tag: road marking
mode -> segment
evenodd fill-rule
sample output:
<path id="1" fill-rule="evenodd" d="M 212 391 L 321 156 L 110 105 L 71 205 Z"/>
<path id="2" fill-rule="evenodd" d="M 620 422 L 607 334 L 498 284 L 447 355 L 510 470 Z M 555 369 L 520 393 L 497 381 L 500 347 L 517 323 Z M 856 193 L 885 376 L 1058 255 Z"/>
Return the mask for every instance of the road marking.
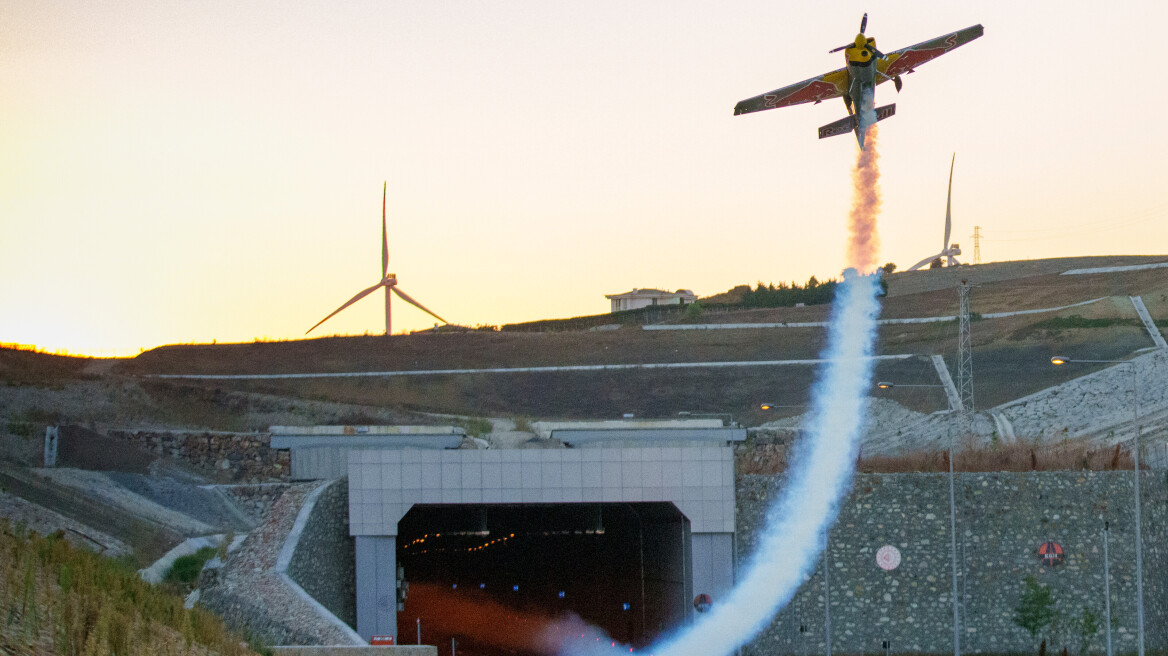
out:
<path id="1" fill-rule="evenodd" d="M 299 373 L 277 374 L 148 374 L 140 376 L 145 378 L 168 379 L 241 380 L 274 379 L 382 377 L 503 373 L 522 373 L 607 371 L 647 369 L 714 368 L 764 366 L 812 366 L 831 361 L 831 359 L 801 359 L 797 360 L 778 360 L 710 362 L 662 363 L 557 366 L 467 369 L 421 370 L 357 372 Z M 917 354 L 873 355 L 872 360 L 899 360 L 913 358 Z"/>

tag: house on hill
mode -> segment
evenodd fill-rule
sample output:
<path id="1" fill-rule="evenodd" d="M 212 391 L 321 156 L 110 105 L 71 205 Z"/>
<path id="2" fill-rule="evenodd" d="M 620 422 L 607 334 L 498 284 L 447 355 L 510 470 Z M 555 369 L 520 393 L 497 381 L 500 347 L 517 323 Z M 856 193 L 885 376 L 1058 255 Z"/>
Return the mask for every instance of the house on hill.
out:
<path id="1" fill-rule="evenodd" d="M 672 292 L 656 289 L 634 289 L 632 291 L 618 294 L 605 295 L 611 304 L 611 312 L 616 312 L 658 305 L 683 305 L 695 302 L 698 298 L 691 290 L 683 289 Z"/>

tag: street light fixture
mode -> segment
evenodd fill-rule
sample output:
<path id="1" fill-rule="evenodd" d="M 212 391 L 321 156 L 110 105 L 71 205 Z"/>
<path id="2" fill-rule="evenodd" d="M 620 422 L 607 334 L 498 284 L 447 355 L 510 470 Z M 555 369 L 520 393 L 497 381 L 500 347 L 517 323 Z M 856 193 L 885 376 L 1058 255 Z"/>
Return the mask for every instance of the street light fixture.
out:
<path id="1" fill-rule="evenodd" d="M 1144 656 L 1144 616 L 1142 562 L 1140 470 L 1139 458 L 1141 430 L 1139 422 L 1139 389 L 1135 366 L 1133 360 L 1109 360 L 1075 359 L 1056 355 L 1051 358 L 1051 364 L 1057 366 L 1069 363 L 1092 363 L 1126 365 L 1131 373 L 1131 380 L 1133 399 L 1133 421 L 1135 428 L 1135 444 L 1133 450 L 1133 467 L 1135 512 L 1136 569 L 1137 599 L 1138 656 Z"/>
<path id="2" fill-rule="evenodd" d="M 949 430 L 948 458 L 949 466 L 950 527 L 951 543 L 953 630 L 954 634 L 953 639 L 955 656 L 960 656 L 959 608 L 957 578 L 956 534 L 955 521 L 955 481 L 953 443 L 952 431 Z M 934 388 L 945 388 L 945 385 L 917 384 L 901 384 L 884 381 L 875 383 L 879 389 L 890 389 L 899 387 Z M 947 403 L 950 413 L 955 409 L 948 394 L 946 394 Z M 951 428 L 951 419 L 946 425 Z"/>

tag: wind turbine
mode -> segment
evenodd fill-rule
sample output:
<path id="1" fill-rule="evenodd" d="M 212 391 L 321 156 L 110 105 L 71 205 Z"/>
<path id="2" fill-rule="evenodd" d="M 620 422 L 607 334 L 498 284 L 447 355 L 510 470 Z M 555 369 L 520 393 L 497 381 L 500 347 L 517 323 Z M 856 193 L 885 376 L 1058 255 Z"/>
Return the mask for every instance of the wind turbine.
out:
<path id="1" fill-rule="evenodd" d="M 949 240 L 951 232 L 951 192 L 953 172 L 953 168 L 955 161 L 955 153 L 954 153 L 950 172 L 947 199 L 943 246 L 940 253 L 927 257 L 911 267 L 906 271 L 914 271 L 940 258 L 946 258 L 946 266 L 953 266 L 961 264 L 954 256 L 963 254 L 958 244 L 950 244 Z"/>
<path id="2" fill-rule="evenodd" d="M 424 306 L 397 287 L 396 273 L 389 273 L 388 266 L 389 262 L 387 230 L 386 225 L 386 183 L 383 183 L 383 199 L 382 226 L 383 230 L 382 257 L 382 279 L 376 284 L 360 292 L 308 330 L 306 335 L 329 319 L 381 287 L 385 287 L 385 335 L 391 335 L 391 308 L 392 294 L 396 294 L 400 298 L 436 318 L 444 323 L 448 322 Z"/>

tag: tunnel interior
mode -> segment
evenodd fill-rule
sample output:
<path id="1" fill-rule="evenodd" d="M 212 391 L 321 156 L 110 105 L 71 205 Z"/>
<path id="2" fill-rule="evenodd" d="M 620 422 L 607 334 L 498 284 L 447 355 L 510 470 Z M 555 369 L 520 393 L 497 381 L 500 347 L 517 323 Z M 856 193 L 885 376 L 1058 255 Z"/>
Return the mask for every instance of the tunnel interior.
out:
<path id="1" fill-rule="evenodd" d="M 438 645 L 440 654 L 450 654 L 454 638 L 456 654 L 554 654 L 563 642 L 576 639 L 641 647 L 687 620 L 691 582 L 690 521 L 671 503 L 499 504 L 416 505 L 399 521 L 396 550 L 400 576 L 409 586 L 398 612 L 399 644 L 412 644 L 420 627 L 422 644 Z"/>

